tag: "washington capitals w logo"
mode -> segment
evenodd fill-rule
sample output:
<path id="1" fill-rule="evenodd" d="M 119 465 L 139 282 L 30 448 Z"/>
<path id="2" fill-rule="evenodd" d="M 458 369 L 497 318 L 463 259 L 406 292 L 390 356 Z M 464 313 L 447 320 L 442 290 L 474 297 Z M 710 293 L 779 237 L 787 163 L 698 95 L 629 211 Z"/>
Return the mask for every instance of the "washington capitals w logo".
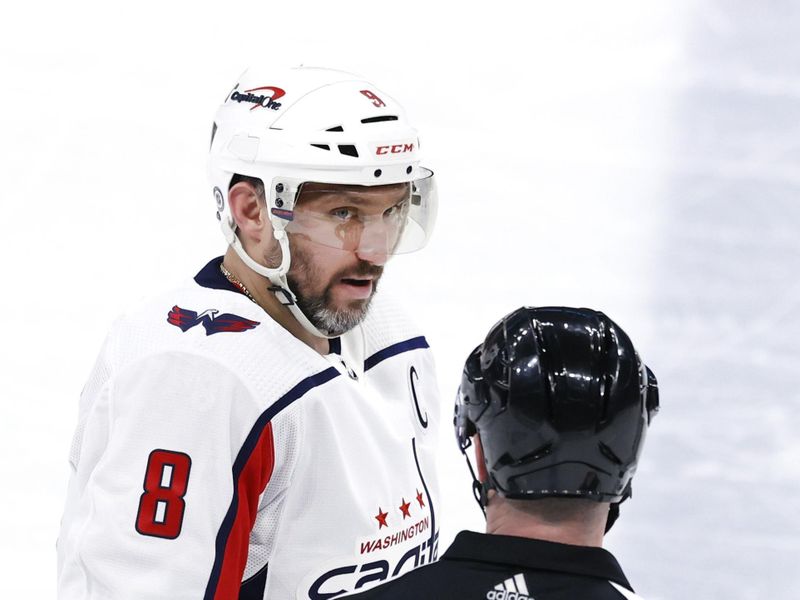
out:
<path id="1" fill-rule="evenodd" d="M 185 332 L 198 324 L 202 324 L 205 329 L 207 335 L 223 332 L 243 332 L 254 328 L 261 323 L 233 314 L 227 313 L 219 314 L 218 309 L 208 309 L 199 314 L 194 311 L 183 309 L 175 305 L 168 313 L 167 322 L 178 327 Z"/>

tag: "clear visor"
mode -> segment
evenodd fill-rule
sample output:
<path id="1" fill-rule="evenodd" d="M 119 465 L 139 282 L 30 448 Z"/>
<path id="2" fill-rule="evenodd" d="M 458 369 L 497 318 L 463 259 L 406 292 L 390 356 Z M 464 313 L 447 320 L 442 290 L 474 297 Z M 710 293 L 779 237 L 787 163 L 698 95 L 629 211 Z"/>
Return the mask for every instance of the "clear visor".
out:
<path id="1" fill-rule="evenodd" d="M 413 252 L 425 246 L 431 234 L 436 219 L 437 197 L 433 173 L 422 168 L 425 177 L 408 182 L 375 186 L 346 185 L 306 182 L 300 187 L 293 211 L 273 211 L 275 215 L 288 220 L 284 230 L 294 236 L 302 237 L 316 244 L 338 249 L 368 254 L 392 255 Z"/>

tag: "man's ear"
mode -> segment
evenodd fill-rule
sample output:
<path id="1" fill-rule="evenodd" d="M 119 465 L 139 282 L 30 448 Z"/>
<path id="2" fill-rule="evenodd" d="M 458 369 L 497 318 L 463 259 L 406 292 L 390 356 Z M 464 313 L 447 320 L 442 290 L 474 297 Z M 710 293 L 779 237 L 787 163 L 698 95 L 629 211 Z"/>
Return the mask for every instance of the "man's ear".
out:
<path id="1" fill-rule="evenodd" d="M 241 181 L 230 188 L 228 195 L 230 210 L 236 224 L 243 243 L 247 240 L 256 243 L 260 242 L 265 233 L 265 228 L 269 228 L 269 221 L 262 209 L 265 208 L 263 199 L 259 197 L 254 187 L 249 183 Z"/>

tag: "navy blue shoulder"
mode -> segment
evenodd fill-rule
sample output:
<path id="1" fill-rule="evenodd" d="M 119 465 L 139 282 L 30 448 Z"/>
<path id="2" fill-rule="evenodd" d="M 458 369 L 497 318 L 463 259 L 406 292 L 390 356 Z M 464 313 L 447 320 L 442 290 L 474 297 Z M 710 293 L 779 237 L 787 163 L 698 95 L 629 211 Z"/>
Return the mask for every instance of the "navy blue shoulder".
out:
<path id="1" fill-rule="evenodd" d="M 393 356 L 416 349 L 429 348 L 427 341 L 424 336 L 418 336 L 389 346 L 377 352 L 365 360 L 364 370 L 366 371 L 372 368 L 381 362 Z"/>

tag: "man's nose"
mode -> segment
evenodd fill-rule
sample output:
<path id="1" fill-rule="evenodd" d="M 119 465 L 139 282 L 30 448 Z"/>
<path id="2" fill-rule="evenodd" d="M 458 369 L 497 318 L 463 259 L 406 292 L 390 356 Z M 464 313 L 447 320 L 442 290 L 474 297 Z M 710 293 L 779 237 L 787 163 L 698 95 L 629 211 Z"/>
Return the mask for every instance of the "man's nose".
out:
<path id="1" fill-rule="evenodd" d="M 355 252 L 360 259 L 371 263 L 378 266 L 382 266 L 388 261 L 388 232 L 385 224 L 379 222 L 367 225 L 361 233 L 360 240 Z"/>

